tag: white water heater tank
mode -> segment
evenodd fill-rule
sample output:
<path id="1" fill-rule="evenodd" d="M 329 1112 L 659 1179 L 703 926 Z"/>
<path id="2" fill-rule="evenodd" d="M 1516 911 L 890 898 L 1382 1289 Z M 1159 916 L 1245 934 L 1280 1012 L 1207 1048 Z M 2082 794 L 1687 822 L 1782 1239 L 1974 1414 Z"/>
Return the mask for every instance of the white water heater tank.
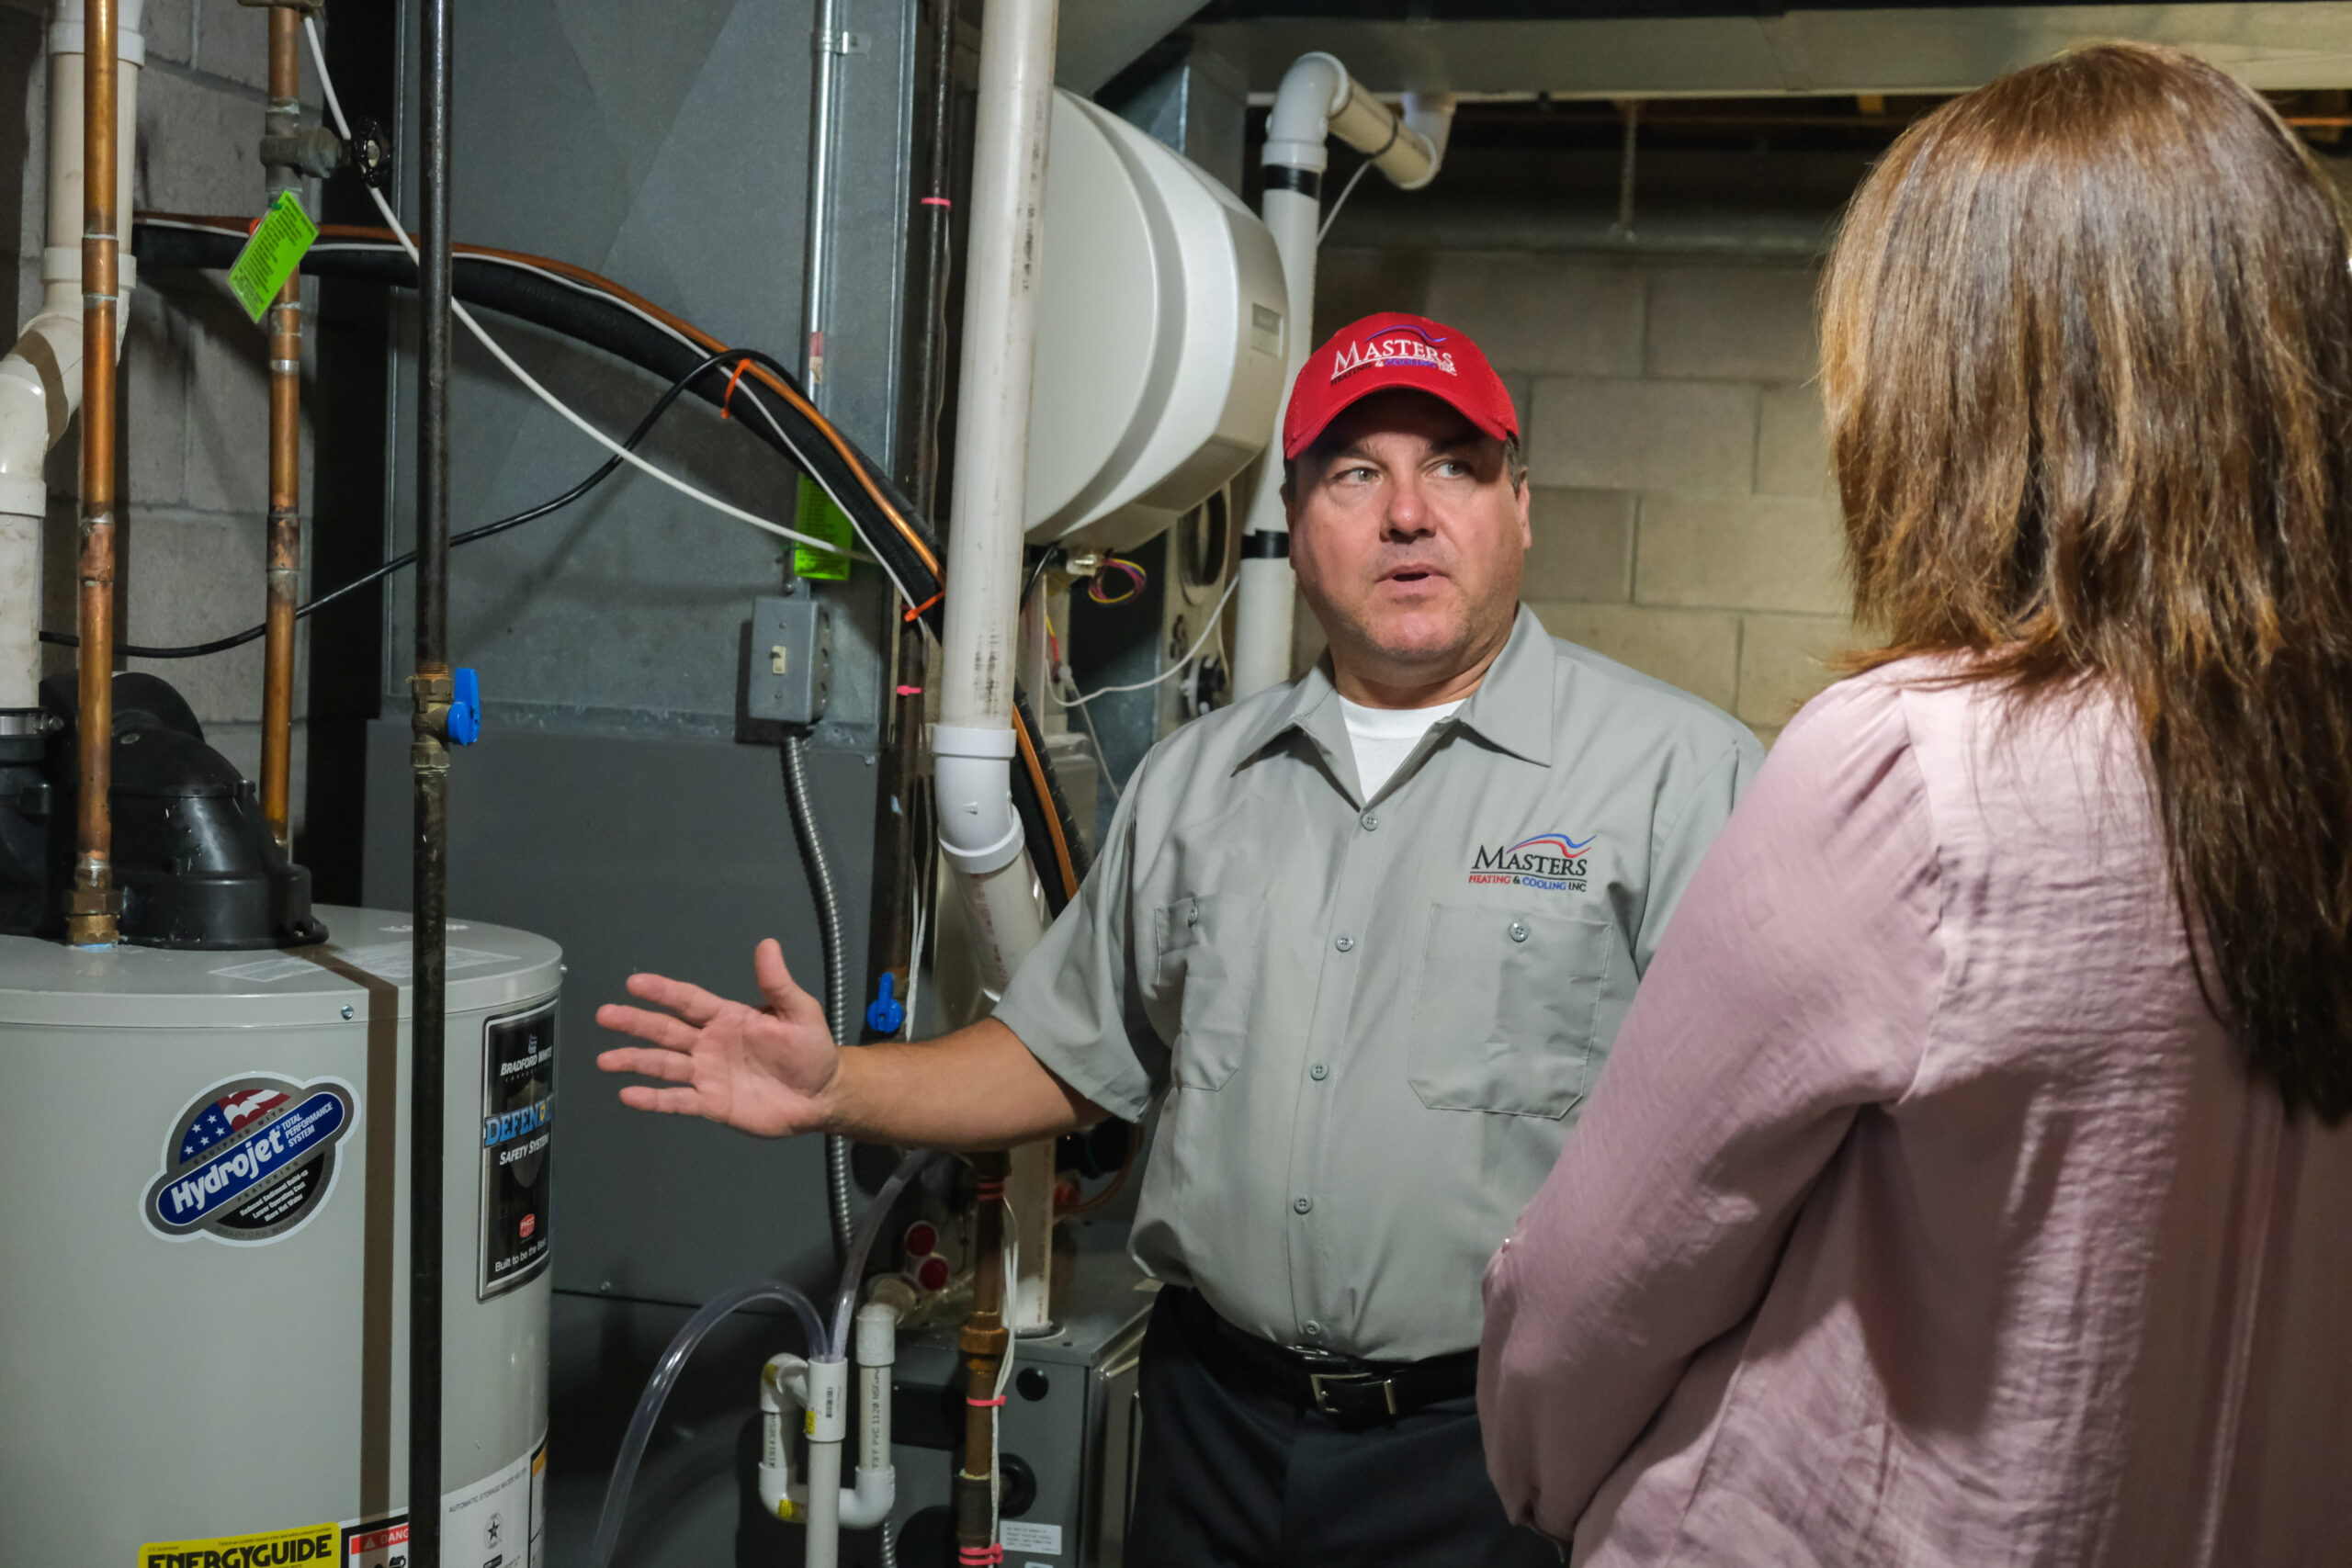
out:
<path id="1" fill-rule="evenodd" d="M 0 1564 L 99 1564 L 113 1568 L 389 1568 L 405 1559 L 411 944 L 407 916 L 322 906 L 328 942 L 280 951 L 78 950 L 29 938 L 0 937 Z M 445 1136 L 443 1563 L 448 1568 L 526 1568 L 543 1532 L 555 1025 L 560 953 L 546 939 L 475 922 L 449 925 Z"/>
<path id="2" fill-rule="evenodd" d="M 1212 177 L 1136 128 L 1071 93 L 1057 91 L 1051 116 L 1027 486 L 1027 533 L 1031 542 L 1122 549 L 1144 542 L 1209 496 L 1264 449 L 1283 389 L 1288 333 L 1306 327 L 1289 321 L 1282 263 L 1264 223 Z"/>

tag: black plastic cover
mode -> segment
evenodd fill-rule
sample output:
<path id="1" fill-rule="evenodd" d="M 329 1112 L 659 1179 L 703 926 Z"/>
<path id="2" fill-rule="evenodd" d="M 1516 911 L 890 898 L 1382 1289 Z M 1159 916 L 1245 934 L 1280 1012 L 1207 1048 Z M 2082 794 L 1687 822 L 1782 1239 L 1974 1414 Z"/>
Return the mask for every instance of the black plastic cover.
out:
<path id="1" fill-rule="evenodd" d="M 114 877 L 121 897 L 122 940 L 139 945 L 197 950 L 249 950 L 306 945 L 325 940 L 326 929 L 311 915 L 310 875 L 277 844 L 253 784 L 204 740 L 202 727 L 172 685 L 151 673 L 128 672 L 114 676 L 111 805 Z M 41 706 L 60 719 L 38 767 L 0 756 L 0 929 L 11 934 L 62 936 L 62 898 L 75 856 L 74 827 L 78 790 L 78 693 L 72 675 L 52 676 L 40 685 Z"/>

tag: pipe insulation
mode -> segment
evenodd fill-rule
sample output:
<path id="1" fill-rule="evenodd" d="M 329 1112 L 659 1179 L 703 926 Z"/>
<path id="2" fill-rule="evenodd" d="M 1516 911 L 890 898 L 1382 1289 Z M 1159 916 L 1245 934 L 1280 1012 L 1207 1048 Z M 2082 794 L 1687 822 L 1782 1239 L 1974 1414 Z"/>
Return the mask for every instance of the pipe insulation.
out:
<path id="1" fill-rule="evenodd" d="M 43 301 L 0 365 L 0 710 L 37 708 L 40 673 L 40 531 L 47 506 L 45 456 L 62 438 L 83 401 L 82 232 L 84 225 L 84 65 L 86 0 L 61 0 L 49 36 L 47 238 L 41 259 Z M 122 0 L 117 27 L 116 189 L 127 196 L 131 187 L 136 149 L 137 87 L 144 55 L 142 26 L 144 0 Z M 121 259 L 115 345 L 119 355 L 137 266 L 128 255 Z"/>
<path id="2" fill-rule="evenodd" d="M 1261 161 L 1266 172 L 1261 209 L 1283 262 L 1291 330 L 1283 399 L 1276 410 L 1269 449 L 1250 477 L 1238 575 L 1234 687 L 1237 701 L 1289 679 L 1295 581 L 1290 564 L 1281 435 L 1291 387 L 1312 347 L 1316 265 L 1321 217 L 1321 178 L 1329 164 L 1328 141 L 1335 136 L 1362 153 L 1399 189 L 1419 190 L 1437 177 L 1450 132 L 1453 103 L 1451 96 L 1408 96 L 1402 116 L 1365 90 L 1335 57 L 1317 51 L 1302 55 L 1284 74 L 1270 113 Z"/>

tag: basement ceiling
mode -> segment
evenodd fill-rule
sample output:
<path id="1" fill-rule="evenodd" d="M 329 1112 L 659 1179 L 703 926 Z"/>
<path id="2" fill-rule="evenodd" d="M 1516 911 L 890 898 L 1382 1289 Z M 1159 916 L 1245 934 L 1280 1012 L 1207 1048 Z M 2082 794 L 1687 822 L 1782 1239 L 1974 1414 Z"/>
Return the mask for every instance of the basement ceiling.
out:
<path id="1" fill-rule="evenodd" d="M 1648 6 L 1539 0 L 1214 0 L 1186 29 L 1197 42 L 1244 68 L 1252 94 L 1270 94 L 1293 59 L 1313 49 L 1333 52 L 1374 90 L 1567 97 L 1634 97 L 1946 93 L 1966 89 L 2083 41 L 2122 39 L 2174 44 L 2218 63 L 2257 88 L 2280 91 L 2352 86 L 2352 5 L 2331 0 L 2261 4 L 1845 6 L 1786 6 L 1683 0 Z"/>

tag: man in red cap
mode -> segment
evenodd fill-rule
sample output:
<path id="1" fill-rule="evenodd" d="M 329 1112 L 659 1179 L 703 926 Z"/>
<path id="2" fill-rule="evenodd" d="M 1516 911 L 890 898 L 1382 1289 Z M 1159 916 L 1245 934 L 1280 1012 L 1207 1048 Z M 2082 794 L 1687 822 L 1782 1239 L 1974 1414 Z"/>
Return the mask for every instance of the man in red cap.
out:
<path id="1" fill-rule="evenodd" d="M 1681 890 L 1761 757 L 1752 735 L 1700 700 L 1547 635 L 1518 600 L 1530 505 L 1512 401 L 1476 344 L 1434 321 L 1390 313 L 1355 322 L 1306 361 L 1283 433 L 1292 560 L 1329 651 L 1306 676 L 1189 724 L 1155 748 L 1129 784 L 1083 891 L 1019 970 L 992 1018 L 925 1044 L 836 1050 L 818 1002 L 793 984 L 773 941 L 754 955 L 764 1010 L 644 975 L 629 989 L 666 1012 L 608 1005 L 599 1021 L 651 1043 L 605 1052 L 599 1066 L 666 1080 L 623 1089 L 625 1102 L 775 1135 L 826 1131 L 901 1146 L 1000 1147 L 1159 1108 L 1132 1247 L 1163 1285 L 1143 1348 L 1141 1446 L 1127 1565 L 1556 1563 L 1553 1545 L 1509 1525 L 1486 1474 L 1474 1401 L 1482 1269 L 1552 1168 Z"/>

